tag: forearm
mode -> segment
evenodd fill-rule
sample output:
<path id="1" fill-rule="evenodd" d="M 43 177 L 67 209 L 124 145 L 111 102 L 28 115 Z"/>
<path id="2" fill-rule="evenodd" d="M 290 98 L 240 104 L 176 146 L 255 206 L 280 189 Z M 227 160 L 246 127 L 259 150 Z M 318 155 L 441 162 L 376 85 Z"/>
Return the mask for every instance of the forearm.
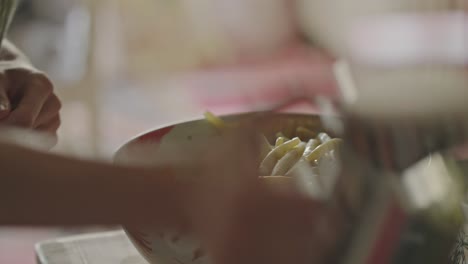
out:
<path id="1" fill-rule="evenodd" d="M 0 225 L 77 225 L 100 224 L 143 223 L 149 221 L 156 226 L 179 225 L 183 217 L 181 188 L 166 170 L 116 167 L 109 164 L 78 160 L 46 154 L 15 146 L 0 143 Z M 157 213 L 158 217 L 153 217 Z"/>

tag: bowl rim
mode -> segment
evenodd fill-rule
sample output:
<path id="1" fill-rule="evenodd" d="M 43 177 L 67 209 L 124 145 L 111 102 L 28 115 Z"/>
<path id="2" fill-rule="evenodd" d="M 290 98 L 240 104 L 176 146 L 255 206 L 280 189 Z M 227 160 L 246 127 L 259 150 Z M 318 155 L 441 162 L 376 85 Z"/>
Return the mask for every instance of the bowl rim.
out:
<path id="1" fill-rule="evenodd" d="M 140 133 L 126 141 L 117 149 L 112 157 L 112 160 L 115 161 L 119 154 L 131 145 L 144 137 L 156 132 L 171 128 L 177 126 L 201 121 L 205 119 L 202 115 L 201 117 L 188 118 L 183 121 L 175 121 L 164 125 L 156 126 L 158 127 L 148 129 Z M 285 116 L 306 117 L 310 117 L 321 118 L 323 115 L 316 113 L 305 113 L 283 112 L 274 112 L 273 115 Z M 267 111 L 249 111 L 251 112 L 246 112 L 227 114 L 217 115 L 218 117 L 223 118 L 233 118 L 251 115 L 266 113 L 272 113 Z"/>

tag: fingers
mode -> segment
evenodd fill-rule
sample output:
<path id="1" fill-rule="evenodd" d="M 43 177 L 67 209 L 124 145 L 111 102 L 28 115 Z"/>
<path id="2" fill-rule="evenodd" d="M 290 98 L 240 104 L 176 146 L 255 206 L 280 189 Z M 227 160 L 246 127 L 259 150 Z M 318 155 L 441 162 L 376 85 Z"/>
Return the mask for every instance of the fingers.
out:
<path id="1" fill-rule="evenodd" d="M 22 96 L 18 103 L 18 105 L 11 113 L 6 120 L 6 123 L 13 126 L 18 126 L 26 128 L 34 128 L 37 119 L 49 97 L 51 96 L 53 91 L 53 87 L 46 77 L 41 74 L 31 74 L 30 79 L 23 88 Z"/>
<path id="2" fill-rule="evenodd" d="M 55 94 L 51 94 L 45 103 L 35 121 L 34 128 L 40 129 L 43 127 L 50 127 L 49 124 L 52 123 L 55 125 L 51 127 L 55 127 L 56 124 L 60 125 L 59 110 L 60 112 L 61 107 L 61 103 L 57 96 Z M 57 128 L 55 129 L 58 129 L 58 125 Z"/>
<path id="3" fill-rule="evenodd" d="M 52 94 L 46 102 L 37 119 L 36 120 L 34 127 L 38 132 L 44 132 L 47 136 L 47 142 L 44 142 L 46 148 L 50 149 L 56 145 L 58 141 L 57 131 L 61 124 L 60 116 L 59 111 L 61 107 L 61 104 L 58 98 Z"/>
<path id="4" fill-rule="evenodd" d="M 53 85 L 47 77 L 43 74 L 27 68 L 17 68 L 8 70 L 4 74 L 0 74 L 0 124 L 15 127 L 30 129 L 34 129 L 38 132 L 36 136 L 40 136 L 41 140 L 36 140 L 42 147 L 50 149 L 57 143 L 57 130 L 60 125 L 60 120 L 59 111 L 61 107 L 60 101 L 53 92 Z"/>
<path id="5" fill-rule="evenodd" d="M 10 101 L 8 96 L 7 85 L 7 81 L 3 74 L 1 75 L 0 76 L 0 120 L 1 120 L 7 117 L 10 112 L 11 106 Z"/>
<path id="6" fill-rule="evenodd" d="M 56 120 L 45 126 L 40 128 L 37 131 L 42 133 L 36 133 L 41 136 L 42 136 L 41 147 L 46 150 L 49 150 L 56 146 L 58 142 L 57 130 L 60 125 L 60 120 Z"/>
<path id="7" fill-rule="evenodd" d="M 46 132 L 52 134 L 56 134 L 57 131 L 60 126 L 61 122 L 59 115 L 57 115 L 55 116 L 47 122 L 40 125 L 36 127 L 37 130 L 41 132 Z"/>

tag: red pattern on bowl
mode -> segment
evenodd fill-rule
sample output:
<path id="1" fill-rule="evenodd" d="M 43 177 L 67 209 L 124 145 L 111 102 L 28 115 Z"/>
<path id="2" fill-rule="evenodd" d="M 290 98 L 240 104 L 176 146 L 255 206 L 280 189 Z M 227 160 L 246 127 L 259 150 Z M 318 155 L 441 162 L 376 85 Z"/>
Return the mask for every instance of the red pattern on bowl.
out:
<path id="1" fill-rule="evenodd" d="M 139 136 L 135 139 L 141 142 L 150 141 L 156 142 L 160 142 L 164 136 L 170 132 L 175 126 L 168 126 L 163 128 L 155 130 Z"/>

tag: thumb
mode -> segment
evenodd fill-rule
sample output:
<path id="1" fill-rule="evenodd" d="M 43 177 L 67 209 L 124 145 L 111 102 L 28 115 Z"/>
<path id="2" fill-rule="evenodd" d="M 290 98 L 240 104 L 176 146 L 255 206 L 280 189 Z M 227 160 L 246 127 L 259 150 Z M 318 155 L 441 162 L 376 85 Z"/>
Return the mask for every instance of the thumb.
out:
<path id="1" fill-rule="evenodd" d="M 7 92 L 6 82 L 4 78 L 0 78 L 0 120 L 1 120 L 8 116 L 9 112 L 10 114 L 11 106 L 10 101 L 8 97 Z"/>

